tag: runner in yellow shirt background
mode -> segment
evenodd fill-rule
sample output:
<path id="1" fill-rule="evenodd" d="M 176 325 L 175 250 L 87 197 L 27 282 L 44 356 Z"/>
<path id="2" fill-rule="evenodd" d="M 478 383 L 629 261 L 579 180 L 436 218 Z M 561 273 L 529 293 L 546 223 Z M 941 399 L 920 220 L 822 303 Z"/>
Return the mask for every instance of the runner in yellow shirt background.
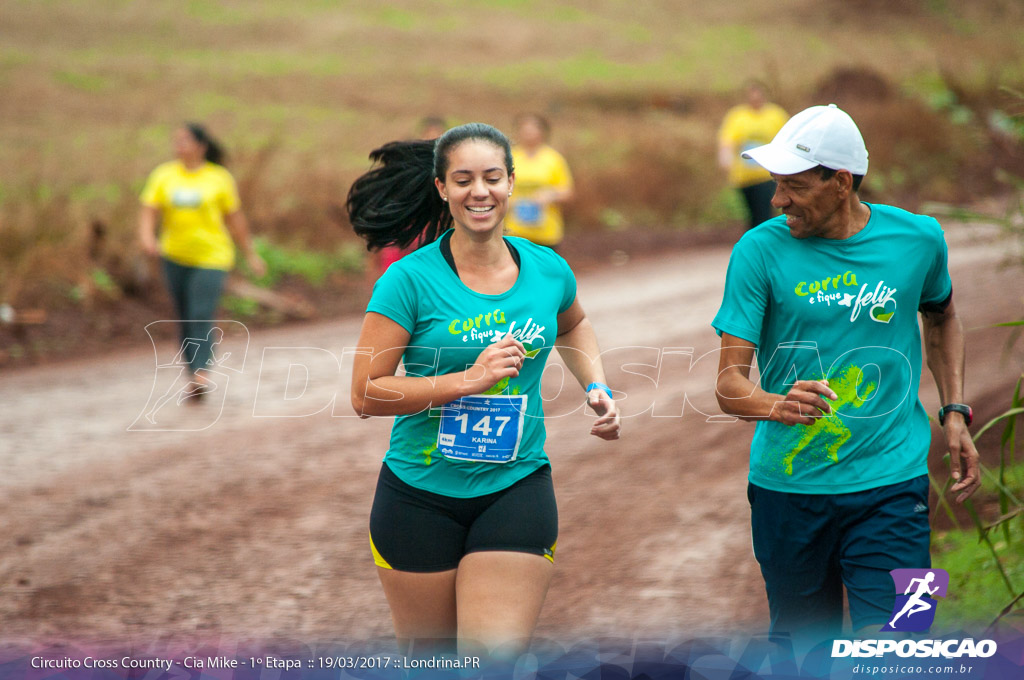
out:
<path id="1" fill-rule="evenodd" d="M 547 144 L 550 133 L 550 125 L 544 117 L 537 114 L 529 113 L 517 116 L 515 120 L 518 142 L 512 149 L 514 161 L 516 182 L 506 219 L 506 234 L 522 237 L 539 244 L 555 248 L 564 238 L 564 226 L 561 205 L 573 197 L 573 181 L 567 162 L 562 155 Z"/>
<path id="2" fill-rule="evenodd" d="M 741 154 L 750 149 L 768 144 L 787 121 L 789 116 L 782 108 L 767 101 L 767 87 L 758 80 L 749 80 L 745 87 L 746 102 L 729 110 L 719 131 L 719 165 L 729 172 L 729 182 L 741 192 L 749 212 L 748 228 L 752 228 L 774 216 L 770 202 L 775 190 L 775 185 L 768 172 L 753 161 L 742 159 Z"/>
<path id="3" fill-rule="evenodd" d="M 166 281 L 179 319 L 182 347 L 196 347 L 187 358 L 194 382 L 205 385 L 207 379 L 197 372 L 206 367 L 211 357 L 210 320 L 216 318 L 219 300 L 228 272 L 234 267 L 236 242 L 245 253 L 248 266 L 257 277 L 266 273 L 266 264 L 254 250 L 233 177 L 222 164 L 223 150 L 202 125 L 188 123 L 174 132 L 173 146 L 176 159 L 160 165 L 150 174 L 140 197 L 142 205 L 139 221 L 139 236 L 143 252 L 161 258 Z"/>

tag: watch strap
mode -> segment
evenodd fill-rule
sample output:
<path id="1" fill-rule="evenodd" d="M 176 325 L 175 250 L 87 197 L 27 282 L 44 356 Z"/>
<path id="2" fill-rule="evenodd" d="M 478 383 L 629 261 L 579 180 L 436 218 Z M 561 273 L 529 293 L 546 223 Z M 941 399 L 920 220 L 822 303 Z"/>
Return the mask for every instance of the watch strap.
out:
<path id="1" fill-rule="evenodd" d="M 965 424 L 969 426 L 972 424 L 973 418 L 973 412 L 970 406 L 962 403 L 952 403 L 944 406 L 939 410 L 938 414 L 940 425 L 944 425 L 944 420 L 947 413 L 954 412 L 959 412 L 964 416 Z"/>

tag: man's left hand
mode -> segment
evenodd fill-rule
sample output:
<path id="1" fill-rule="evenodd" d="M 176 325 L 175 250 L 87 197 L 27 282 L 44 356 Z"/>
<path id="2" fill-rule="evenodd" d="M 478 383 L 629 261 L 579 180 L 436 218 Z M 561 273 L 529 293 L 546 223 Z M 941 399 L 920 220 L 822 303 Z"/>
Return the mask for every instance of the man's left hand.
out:
<path id="1" fill-rule="evenodd" d="M 961 414 L 950 413 L 947 417 L 943 429 L 946 439 L 950 456 L 951 475 L 954 481 L 950 491 L 954 494 L 958 494 L 955 499 L 957 503 L 962 503 L 977 490 L 980 485 L 980 476 L 979 455 Z"/>

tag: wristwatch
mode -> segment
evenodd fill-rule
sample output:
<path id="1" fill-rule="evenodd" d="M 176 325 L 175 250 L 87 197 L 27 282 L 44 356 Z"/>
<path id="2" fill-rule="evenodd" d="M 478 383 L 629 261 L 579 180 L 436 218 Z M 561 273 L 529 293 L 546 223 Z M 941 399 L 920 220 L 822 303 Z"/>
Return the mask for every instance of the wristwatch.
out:
<path id="1" fill-rule="evenodd" d="M 939 409 L 938 413 L 938 417 L 940 425 L 944 425 L 944 419 L 947 413 L 956 412 L 963 414 L 966 426 L 970 426 L 973 420 L 973 411 L 969 405 L 958 403 L 952 403 L 946 405 Z"/>

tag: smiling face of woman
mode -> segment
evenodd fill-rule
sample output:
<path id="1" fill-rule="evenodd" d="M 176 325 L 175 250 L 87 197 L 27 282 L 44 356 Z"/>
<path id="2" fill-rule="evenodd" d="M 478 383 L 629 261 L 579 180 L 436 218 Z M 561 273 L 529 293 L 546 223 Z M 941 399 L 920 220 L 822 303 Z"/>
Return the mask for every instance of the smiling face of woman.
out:
<path id="1" fill-rule="evenodd" d="M 509 176 L 506 165 L 505 151 L 499 146 L 484 140 L 470 139 L 452 148 L 448 154 L 448 166 L 444 180 L 436 179 L 435 183 L 442 198 L 447 200 L 456 225 L 474 233 L 486 233 L 501 230 L 514 180 L 514 174 Z"/>

